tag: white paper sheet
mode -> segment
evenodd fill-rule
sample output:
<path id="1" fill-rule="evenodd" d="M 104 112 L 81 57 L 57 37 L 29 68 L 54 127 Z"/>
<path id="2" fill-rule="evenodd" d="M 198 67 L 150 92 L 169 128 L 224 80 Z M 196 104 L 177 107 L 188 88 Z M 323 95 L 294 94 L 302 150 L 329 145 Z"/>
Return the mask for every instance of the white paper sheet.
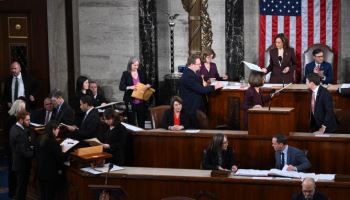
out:
<path id="1" fill-rule="evenodd" d="M 133 125 L 131 125 L 127 123 L 121 122 L 121 124 L 125 126 L 125 128 L 131 131 L 138 132 L 136 131 L 141 131 L 145 130 L 141 128 Z"/>
<path id="2" fill-rule="evenodd" d="M 244 61 L 242 62 L 250 69 L 254 71 L 263 72 L 259 66 L 255 64 Z"/>
<path id="3" fill-rule="evenodd" d="M 62 149 L 62 152 L 65 153 L 70 149 L 75 146 L 75 145 L 79 143 L 79 141 L 78 140 L 74 140 L 70 138 L 68 138 L 64 140 L 60 145 Z"/>
<path id="4" fill-rule="evenodd" d="M 92 167 L 81 168 L 81 170 L 92 174 L 97 174 L 106 173 L 108 172 L 109 164 L 110 163 L 106 163 L 103 167 L 90 168 Z M 122 170 L 125 168 L 115 165 L 113 165 L 112 170 L 111 168 L 110 172 L 115 171 Z"/>

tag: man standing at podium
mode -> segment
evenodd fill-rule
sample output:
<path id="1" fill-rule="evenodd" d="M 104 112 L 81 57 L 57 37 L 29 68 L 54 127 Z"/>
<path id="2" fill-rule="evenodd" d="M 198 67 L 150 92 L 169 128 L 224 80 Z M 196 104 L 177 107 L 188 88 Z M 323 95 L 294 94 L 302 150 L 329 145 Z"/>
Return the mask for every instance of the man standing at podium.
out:
<path id="1" fill-rule="evenodd" d="M 307 87 L 311 90 L 311 109 L 310 116 L 311 114 L 310 121 L 310 130 L 318 134 L 328 133 L 335 132 L 337 127 L 337 123 L 335 115 L 333 109 L 334 109 L 332 97 L 328 90 L 322 86 L 319 85 L 321 81 L 319 75 L 315 73 L 310 73 L 306 78 L 306 83 Z"/>
<path id="2" fill-rule="evenodd" d="M 191 55 L 188 59 L 187 64 L 188 68 L 184 70 L 184 71 L 180 80 L 180 86 L 179 91 L 180 95 L 183 100 L 183 105 L 184 111 L 190 115 L 192 119 L 195 119 L 196 111 L 199 110 L 206 111 L 205 104 L 203 101 L 203 95 L 213 92 L 218 89 L 223 87 L 222 83 L 216 81 L 214 85 L 206 86 L 205 88 L 202 84 L 202 80 L 195 74 L 199 69 L 201 64 L 200 57 L 196 55 Z"/>

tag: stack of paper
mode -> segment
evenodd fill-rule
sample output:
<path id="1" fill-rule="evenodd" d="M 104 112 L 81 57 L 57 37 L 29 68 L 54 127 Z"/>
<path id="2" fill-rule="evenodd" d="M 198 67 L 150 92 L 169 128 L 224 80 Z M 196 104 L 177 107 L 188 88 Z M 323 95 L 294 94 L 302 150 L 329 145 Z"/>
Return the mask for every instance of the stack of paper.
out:
<path id="1" fill-rule="evenodd" d="M 75 146 L 75 145 L 79 143 L 79 141 L 77 140 L 75 140 L 68 138 L 64 140 L 60 145 L 62 149 L 62 152 L 65 153 L 70 149 Z"/>
<path id="2" fill-rule="evenodd" d="M 109 168 L 109 163 L 106 163 L 103 167 L 99 167 L 91 168 L 92 167 L 81 168 L 81 170 L 92 174 L 96 174 L 107 173 Z M 113 165 L 112 170 L 111 168 L 110 172 L 115 171 L 122 170 L 125 168 L 121 167 L 117 166 L 118 165 Z"/>

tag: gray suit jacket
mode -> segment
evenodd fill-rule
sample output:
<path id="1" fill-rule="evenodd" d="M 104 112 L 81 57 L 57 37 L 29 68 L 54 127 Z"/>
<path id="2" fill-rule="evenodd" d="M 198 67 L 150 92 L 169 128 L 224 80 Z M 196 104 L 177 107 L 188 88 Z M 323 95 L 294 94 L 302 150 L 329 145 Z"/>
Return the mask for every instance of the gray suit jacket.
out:
<path id="1" fill-rule="evenodd" d="M 304 152 L 294 147 L 288 145 L 287 158 L 287 162 L 286 164 L 295 166 L 296 167 L 298 172 L 304 172 L 311 167 L 311 164 L 307 158 Z M 279 151 L 277 152 L 275 152 L 275 166 L 278 170 L 279 169 L 281 168 L 281 152 Z"/>

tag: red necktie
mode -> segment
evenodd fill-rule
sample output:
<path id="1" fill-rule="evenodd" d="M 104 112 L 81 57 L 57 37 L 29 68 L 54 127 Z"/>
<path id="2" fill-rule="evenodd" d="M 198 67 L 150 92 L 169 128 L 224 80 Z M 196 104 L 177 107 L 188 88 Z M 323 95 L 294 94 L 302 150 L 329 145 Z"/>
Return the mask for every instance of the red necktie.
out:
<path id="1" fill-rule="evenodd" d="M 311 106 L 312 112 L 313 113 L 314 113 L 315 101 L 315 92 L 312 92 Z"/>
<path id="2" fill-rule="evenodd" d="M 319 73 L 320 69 L 320 64 L 317 64 L 315 68 L 316 72 Z"/>

